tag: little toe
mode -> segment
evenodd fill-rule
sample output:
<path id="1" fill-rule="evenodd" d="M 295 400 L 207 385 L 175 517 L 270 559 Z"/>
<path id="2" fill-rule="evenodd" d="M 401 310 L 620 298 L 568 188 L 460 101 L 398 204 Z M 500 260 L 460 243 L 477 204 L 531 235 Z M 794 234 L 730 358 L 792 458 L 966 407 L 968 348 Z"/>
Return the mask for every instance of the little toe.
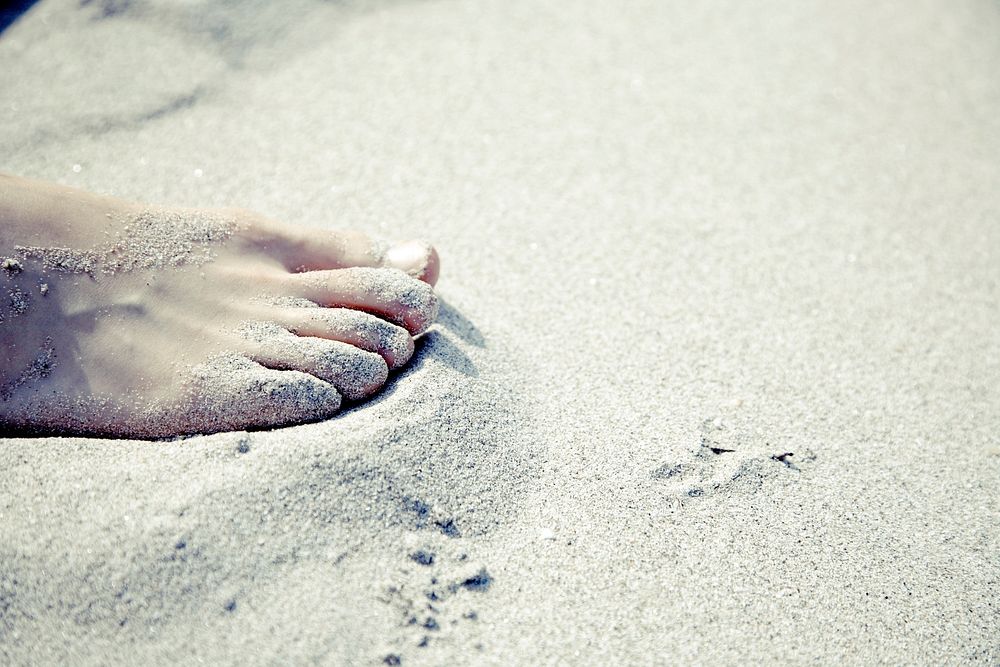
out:
<path id="1" fill-rule="evenodd" d="M 411 277 L 397 269 L 358 268 L 353 268 L 327 271 L 316 271 L 288 276 L 289 290 L 297 292 L 297 296 L 327 307 L 340 307 L 361 310 L 383 317 L 404 327 L 414 336 L 426 330 L 436 319 L 439 305 L 437 297 L 429 284 Z"/>
<path id="2" fill-rule="evenodd" d="M 414 342 L 407 330 L 368 313 L 346 308 L 312 308 L 284 308 L 275 314 L 273 319 L 293 333 L 302 337 L 311 337 L 343 342 L 369 352 L 377 353 L 384 359 L 389 369 L 396 369 L 404 365 L 412 356 L 414 349 Z"/>
<path id="3" fill-rule="evenodd" d="M 184 432 L 207 432 L 279 426 L 325 419 L 335 414 L 341 406 L 341 396 L 333 386 L 313 375 L 302 372 L 269 369 L 241 355 L 233 354 L 218 357 L 195 369 L 192 381 L 189 404 L 180 412 L 189 425 L 179 428 Z M 177 433 L 178 424 L 173 424 L 169 432 Z"/>
<path id="4" fill-rule="evenodd" d="M 379 355 L 340 341 L 298 336 L 285 331 L 280 335 L 266 336 L 259 340 L 257 347 L 250 356 L 253 360 L 268 368 L 279 370 L 295 370 L 310 374 L 332 385 L 345 397 L 352 400 L 358 400 L 372 394 L 384 384 L 388 376 L 387 362 Z"/>

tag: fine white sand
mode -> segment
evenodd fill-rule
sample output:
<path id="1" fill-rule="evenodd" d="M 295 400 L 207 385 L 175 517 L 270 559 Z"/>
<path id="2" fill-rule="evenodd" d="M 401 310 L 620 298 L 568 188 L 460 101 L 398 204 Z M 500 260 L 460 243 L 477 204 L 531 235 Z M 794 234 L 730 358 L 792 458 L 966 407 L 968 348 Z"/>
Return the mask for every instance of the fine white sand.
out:
<path id="1" fill-rule="evenodd" d="M 0 664 L 468 664 L 999 663 L 1000 644 L 1000 11 L 994 2 L 533 2 L 506 0 L 371 3 L 43 0 L 0 36 L 0 169 L 159 204 L 242 206 L 318 227 L 356 227 L 387 238 L 428 237 L 441 250 L 443 313 L 410 366 L 377 398 L 323 424 L 153 443 L 54 438 L 0 441 Z"/>

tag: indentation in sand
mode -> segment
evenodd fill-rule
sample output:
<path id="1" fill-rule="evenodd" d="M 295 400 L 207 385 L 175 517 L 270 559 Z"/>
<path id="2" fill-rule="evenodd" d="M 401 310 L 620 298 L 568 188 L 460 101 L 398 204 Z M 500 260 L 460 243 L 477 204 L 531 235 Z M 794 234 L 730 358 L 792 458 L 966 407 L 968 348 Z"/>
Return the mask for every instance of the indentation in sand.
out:
<path id="1" fill-rule="evenodd" d="M 788 473 L 802 473 L 801 465 L 812 463 L 816 458 L 811 449 L 804 447 L 791 451 L 770 443 L 757 434 L 719 418 L 703 420 L 700 439 L 688 460 L 667 462 L 652 470 L 650 474 L 655 481 L 664 485 L 668 493 L 681 501 L 703 497 L 737 488 L 752 491 L 760 489 L 766 481 Z"/>

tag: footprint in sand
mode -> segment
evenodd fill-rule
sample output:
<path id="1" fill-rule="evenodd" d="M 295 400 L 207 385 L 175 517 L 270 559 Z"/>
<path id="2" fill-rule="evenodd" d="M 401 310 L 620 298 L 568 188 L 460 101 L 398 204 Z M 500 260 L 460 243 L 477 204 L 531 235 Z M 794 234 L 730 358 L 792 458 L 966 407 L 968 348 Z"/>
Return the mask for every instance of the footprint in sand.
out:
<path id="1" fill-rule="evenodd" d="M 817 457 L 808 447 L 793 451 L 771 444 L 749 429 L 740 425 L 733 425 L 720 418 L 703 420 L 700 430 L 700 439 L 688 461 L 664 463 L 651 471 L 651 477 L 665 486 L 669 493 L 682 501 L 704 497 L 738 488 L 753 491 L 759 490 L 766 481 L 786 474 L 801 474 Z"/>
<path id="2" fill-rule="evenodd" d="M 481 647 L 477 631 L 480 605 L 493 584 L 493 576 L 483 563 L 469 555 L 465 541 L 411 534 L 397 575 L 391 583 L 385 584 L 379 600 L 388 607 L 397 620 L 396 628 L 387 636 L 385 644 L 379 648 L 377 658 L 389 664 L 399 664 L 410 656 L 442 644 L 467 643 L 472 650 Z"/>

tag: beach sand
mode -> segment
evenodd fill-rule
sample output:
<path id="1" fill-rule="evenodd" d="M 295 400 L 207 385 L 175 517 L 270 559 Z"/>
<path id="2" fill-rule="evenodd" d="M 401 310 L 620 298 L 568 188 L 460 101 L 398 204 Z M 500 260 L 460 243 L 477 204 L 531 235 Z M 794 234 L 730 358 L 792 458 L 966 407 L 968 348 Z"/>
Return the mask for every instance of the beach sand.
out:
<path id="1" fill-rule="evenodd" d="M 240 206 L 319 228 L 358 228 L 386 238 L 427 237 L 442 254 L 441 316 L 411 364 L 376 398 L 321 424 L 159 442 L 51 438 L 0 440 L 0 664 L 218 664 L 926 664 L 1000 664 L 1000 10 L 992 2 L 498 2 L 78 2 L 42 0 L 0 36 L 0 169 L 157 204 Z"/>

